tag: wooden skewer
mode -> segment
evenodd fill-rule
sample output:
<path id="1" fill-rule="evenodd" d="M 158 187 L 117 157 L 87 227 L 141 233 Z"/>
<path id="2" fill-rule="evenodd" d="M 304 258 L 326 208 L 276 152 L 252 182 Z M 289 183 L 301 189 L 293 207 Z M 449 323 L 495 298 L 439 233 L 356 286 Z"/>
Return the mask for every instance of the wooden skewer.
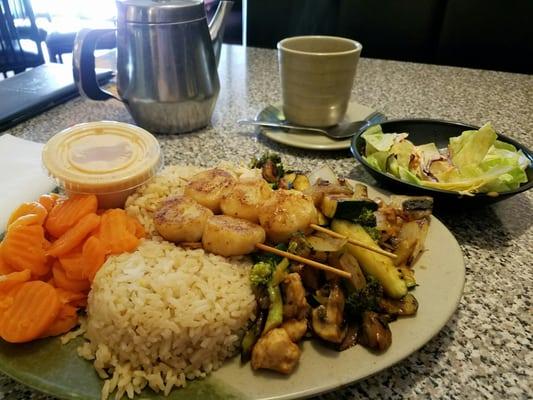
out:
<path id="1" fill-rule="evenodd" d="M 280 250 L 276 248 L 265 245 L 261 243 L 257 243 L 255 246 L 259 249 L 268 252 L 308 265 L 312 267 L 326 271 L 340 276 L 347 279 L 351 279 L 351 274 L 345 271 L 311 260 L 305 258 L 285 251 Z"/>
<path id="2" fill-rule="evenodd" d="M 349 243 L 383 255 L 393 259 L 397 258 L 397 255 L 378 248 L 373 247 L 365 243 L 355 240 L 343 235 L 323 227 L 315 224 L 312 224 L 309 226 L 316 230 L 327 234 L 333 237 L 347 240 Z"/>

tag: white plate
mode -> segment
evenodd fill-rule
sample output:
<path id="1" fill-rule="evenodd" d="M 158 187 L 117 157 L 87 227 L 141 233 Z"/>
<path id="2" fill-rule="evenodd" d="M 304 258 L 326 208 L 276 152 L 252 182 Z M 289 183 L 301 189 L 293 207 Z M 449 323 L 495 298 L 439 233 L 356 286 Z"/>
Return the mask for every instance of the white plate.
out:
<path id="1" fill-rule="evenodd" d="M 183 389 L 175 389 L 166 398 L 146 389 L 138 398 L 171 400 L 238 399 L 280 400 L 297 398 L 329 391 L 365 378 L 388 368 L 418 350 L 440 331 L 455 311 L 461 298 L 465 276 L 465 269 L 461 250 L 455 238 L 439 220 L 432 216 L 426 243 L 426 250 L 415 266 L 415 274 L 418 285 L 413 292 L 419 303 L 419 309 L 416 317 L 402 318 L 390 324 L 392 335 L 392 345 L 385 353 L 377 355 L 359 345 L 342 352 L 331 351 L 315 341 L 305 341 L 302 356 L 295 372 L 288 377 L 267 371 L 253 372 L 249 364 L 241 365 L 237 356 L 206 379 L 193 382 Z M 0 370 L 23 383 L 42 391 L 66 399 L 98 400 L 102 382 L 98 378 L 91 364 L 78 356 L 75 351 L 80 339 L 62 346 L 57 338 L 36 341 L 22 345 L 10 345 L 0 340 Z M 369 196 L 374 197 L 380 194 L 375 190 L 369 187 Z"/>
<path id="2" fill-rule="evenodd" d="M 290 146 L 304 149 L 315 150 L 340 150 L 350 148 L 351 137 L 344 140 L 335 140 L 319 133 L 307 132 L 292 130 L 288 131 L 281 129 L 274 128 L 260 127 L 260 131 L 263 135 L 276 142 Z M 345 120 L 350 121 L 354 121 L 363 120 L 375 110 L 355 102 L 350 102 L 348 107 Z M 263 110 L 257 115 L 256 119 L 261 120 Z M 281 105 L 275 105 L 280 109 Z"/>

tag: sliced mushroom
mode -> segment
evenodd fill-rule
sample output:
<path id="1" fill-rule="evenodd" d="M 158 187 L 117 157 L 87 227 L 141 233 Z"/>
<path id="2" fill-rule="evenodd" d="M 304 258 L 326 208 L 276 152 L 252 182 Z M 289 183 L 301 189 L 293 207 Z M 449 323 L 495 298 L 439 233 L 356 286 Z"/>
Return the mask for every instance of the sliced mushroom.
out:
<path id="1" fill-rule="evenodd" d="M 379 351 L 383 351 L 390 347 L 392 339 L 392 335 L 388 323 L 387 316 L 370 311 L 364 311 L 362 318 L 362 323 L 359 335 L 359 342 L 364 346 Z"/>
<path id="2" fill-rule="evenodd" d="M 358 342 L 358 336 L 359 326 L 358 326 L 354 324 L 350 324 L 347 326 L 345 338 L 343 340 L 340 344 L 338 348 L 339 351 L 343 351 L 351 347 L 355 346 Z"/>
<path id="3" fill-rule="evenodd" d="M 351 277 L 349 281 L 355 289 L 361 290 L 366 287 L 366 279 L 362 271 L 356 258 L 349 252 L 345 252 L 340 256 L 339 261 L 339 266 L 345 271 L 350 273 Z"/>
<path id="4" fill-rule="evenodd" d="M 330 293 L 326 305 L 321 305 L 312 310 L 312 326 L 313 330 L 320 338 L 333 343 L 341 343 L 345 336 L 346 330 L 342 328 L 345 300 L 344 293 L 337 282 L 330 282 Z"/>
<path id="5" fill-rule="evenodd" d="M 262 175 L 265 180 L 270 183 L 274 183 L 277 182 L 281 171 L 277 168 L 277 166 L 273 161 L 269 159 L 265 163 L 262 168 Z"/>
<path id="6" fill-rule="evenodd" d="M 315 268 L 307 266 L 303 266 L 299 272 L 303 283 L 305 287 L 312 291 L 313 290 L 317 290 L 320 286 L 320 271 Z"/>

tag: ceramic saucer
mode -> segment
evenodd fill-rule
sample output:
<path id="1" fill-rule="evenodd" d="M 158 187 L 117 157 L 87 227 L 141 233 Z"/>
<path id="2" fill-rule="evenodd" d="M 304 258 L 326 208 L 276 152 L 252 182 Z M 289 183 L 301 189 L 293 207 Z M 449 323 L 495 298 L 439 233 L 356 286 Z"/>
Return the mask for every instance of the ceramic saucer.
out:
<path id="1" fill-rule="evenodd" d="M 260 131 L 263 135 L 276 142 L 290 146 L 304 149 L 315 150 L 338 150 L 350 148 L 351 138 L 340 140 L 335 140 L 318 133 L 298 131 L 299 130 L 287 130 L 275 128 L 259 127 Z M 363 120 L 375 110 L 371 108 L 360 104 L 356 102 L 350 102 L 345 117 L 345 121 L 352 121 Z M 280 122 L 285 119 L 283 113 L 281 105 L 277 104 L 273 106 L 270 105 L 266 107 L 257 114 L 256 120 L 275 122 Z"/>

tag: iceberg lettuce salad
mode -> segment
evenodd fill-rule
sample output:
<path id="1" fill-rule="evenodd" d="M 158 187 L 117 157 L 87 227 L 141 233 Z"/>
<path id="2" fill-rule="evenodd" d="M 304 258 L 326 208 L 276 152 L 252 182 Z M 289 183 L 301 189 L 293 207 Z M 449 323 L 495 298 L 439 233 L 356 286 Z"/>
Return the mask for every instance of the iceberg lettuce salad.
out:
<path id="1" fill-rule="evenodd" d="M 361 136 L 366 142 L 364 158 L 372 167 L 382 172 L 391 174 L 404 181 L 426 187 L 457 192 L 467 195 L 473 195 L 477 193 L 504 192 L 515 189 L 527 181 L 526 169 L 531 162 L 521 150 L 517 150 L 513 145 L 497 140 L 497 135 L 489 122 L 477 130 L 466 130 L 459 136 L 450 138 L 448 148 L 438 149 L 434 143 L 415 145 L 407 139 L 409 133 L 383 133 L 380 125 L 371 126 Z"/>

